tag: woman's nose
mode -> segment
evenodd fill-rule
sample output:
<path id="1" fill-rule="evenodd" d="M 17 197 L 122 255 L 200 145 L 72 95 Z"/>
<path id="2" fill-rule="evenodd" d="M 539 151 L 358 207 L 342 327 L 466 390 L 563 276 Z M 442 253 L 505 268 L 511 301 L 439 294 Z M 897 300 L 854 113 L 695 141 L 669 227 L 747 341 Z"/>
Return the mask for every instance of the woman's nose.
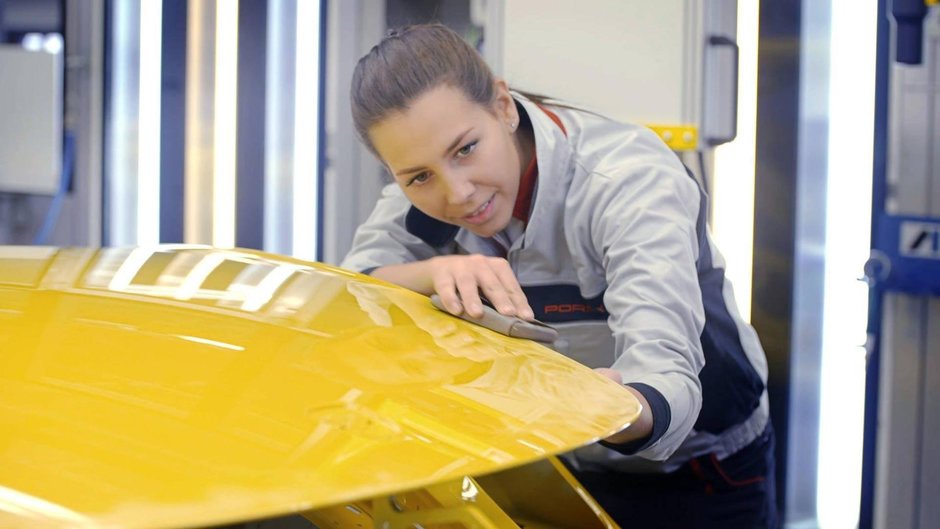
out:
<path id="1" fill-rule="evenodd" d="M 463 204 L 469 201 L 474 193 L 475 187 L 469 179 L 457 172 L 446 175 L 444 179 L 446 187 L 447 199 L 448 203 L 452 205 L 458 205 Z"/>

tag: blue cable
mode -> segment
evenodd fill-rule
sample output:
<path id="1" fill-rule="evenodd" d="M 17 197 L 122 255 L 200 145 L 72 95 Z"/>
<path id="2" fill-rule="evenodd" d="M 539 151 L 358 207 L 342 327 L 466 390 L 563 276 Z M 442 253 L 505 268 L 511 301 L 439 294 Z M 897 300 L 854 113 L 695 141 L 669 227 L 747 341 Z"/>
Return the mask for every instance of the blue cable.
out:
<path id="1" fill-rule="evenodd" d="M 63 139 L 63 161 L 61 171 L 59 189 L 53 198 L 41 229 L 34 238 L 33 245 L 45 245 L 57 221 L 62 205 L 71 185 L 74 153 L 74 138 L 71 132 L 65 132 Z"/>

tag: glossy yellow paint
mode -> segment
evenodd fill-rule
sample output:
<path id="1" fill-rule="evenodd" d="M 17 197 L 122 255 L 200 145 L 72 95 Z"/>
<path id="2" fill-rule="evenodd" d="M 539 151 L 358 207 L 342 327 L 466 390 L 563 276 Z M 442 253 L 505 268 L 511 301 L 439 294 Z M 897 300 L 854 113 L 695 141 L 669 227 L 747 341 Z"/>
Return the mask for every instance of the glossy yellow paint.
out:
<path id="1" fill-rule="evenodd" d="M 635 420 L 640 408 L 628 391 L 536 343 L 505 337 L 436 311 L 425 297 L 372 279 L 330 267 L 257 252 L 175 247 L 102 250 L 4 247 L 0 249 L 0 481 L 0 527 L 156 527 L 209 525 L 303 511 L 434 485 L 514 467 L 575 448 L 612 433 Z"/>

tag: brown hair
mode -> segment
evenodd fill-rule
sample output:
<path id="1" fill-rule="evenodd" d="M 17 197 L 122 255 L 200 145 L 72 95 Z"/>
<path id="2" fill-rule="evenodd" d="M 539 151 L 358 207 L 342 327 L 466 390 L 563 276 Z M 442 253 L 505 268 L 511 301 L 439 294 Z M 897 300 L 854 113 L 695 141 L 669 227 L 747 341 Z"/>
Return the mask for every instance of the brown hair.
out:
<path id="1" fill-rule="evenodd" d="M 453 31 L 441 24 L 421 24 L 392 30 L 358 62 L 352 77 L 350 97 L 353 121 L 362 142 L 375 154 L 375 149 L 368 136 L 368 129 L 394 112 L 406 110 L 411 102 L 428 90 L 447 84 L 463 91 L 468 99 L 489 108 L 494 98 L 494 75 L 478 52 Z"/>

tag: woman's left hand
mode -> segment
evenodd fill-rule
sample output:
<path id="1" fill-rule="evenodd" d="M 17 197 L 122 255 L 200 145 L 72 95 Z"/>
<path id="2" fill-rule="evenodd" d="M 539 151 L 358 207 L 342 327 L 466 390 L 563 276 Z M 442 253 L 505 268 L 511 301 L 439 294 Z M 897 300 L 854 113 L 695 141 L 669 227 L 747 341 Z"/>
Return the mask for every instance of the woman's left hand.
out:
<path id="1" fill-rule="evenodd" d="M 619 384 L 623 384 L 621 375 L 618 371 L 608 368 L 595 368 L 594 371 L 610 379 Z"/>
<path id="2" fill-rule="evenodd" d="M 648 402 L 640 392 L 629 386 L 622 386 L 628 391 L 638 400 L 641 406 L 641 413 L 637 420 L 626 428 L 606 438 L 605 441 L 612 443 L 619 444 L 649 436 L 652 431 L 653 421 L 652 413 Z M 608 368 L 595 368 L 594 371 L 619 384 L 623 385 L 622 377 L 619 371 Z"/>

